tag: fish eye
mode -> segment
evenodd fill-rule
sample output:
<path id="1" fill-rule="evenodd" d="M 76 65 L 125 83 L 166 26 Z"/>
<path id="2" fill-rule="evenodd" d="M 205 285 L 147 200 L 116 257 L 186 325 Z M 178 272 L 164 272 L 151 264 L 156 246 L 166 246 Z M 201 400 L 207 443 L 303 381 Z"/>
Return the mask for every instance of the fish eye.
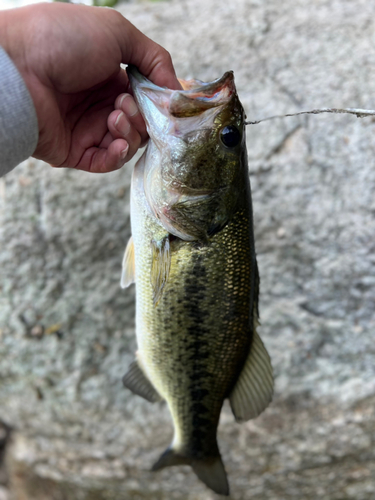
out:
<path id="1" fill-rule="evenodd" d="M 222 142 L 226 147 L 233 148 L 239 144 L 241 140 L 241 135 L 239 131 L 235 126 L 229 125 L 230 126 L 226 126 L 221 130 L 220 134 L 220 137 Z"/>

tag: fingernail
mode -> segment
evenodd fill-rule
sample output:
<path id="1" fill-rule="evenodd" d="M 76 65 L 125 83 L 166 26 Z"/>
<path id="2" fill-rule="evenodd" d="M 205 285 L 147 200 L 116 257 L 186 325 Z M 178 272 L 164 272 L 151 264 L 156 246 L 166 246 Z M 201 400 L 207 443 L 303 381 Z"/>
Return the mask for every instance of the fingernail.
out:
<path id="1" fill-rule="evenodd" d="M 119 107 L 120 109 L 124 100 L 127 96 L 128 95 L 123 95 L 120 100 L 119 105 Z"/>
<path id="2" fill-rule="evenodd" d="M 131 117 L 135 115 L 139 112 L 139 110 L 135 102 L 131 96 L 124 96 L 122 100 L 120 105 L 127 115 Z"/>
<path id="3" fill-rule="evenodd" d="M 130 131 L 131 126 L 123 112 L 120 112 L 115 122 L 115 126 L 120 133 L 124 136 L 128 134 Z"/>
<path id="4" fill-rule="evenodd" d="M 127 145 L 127 147 L 120 152 L 120 159 L 123 160 L 126 158 L 129 147 L 129 145 Z"/>

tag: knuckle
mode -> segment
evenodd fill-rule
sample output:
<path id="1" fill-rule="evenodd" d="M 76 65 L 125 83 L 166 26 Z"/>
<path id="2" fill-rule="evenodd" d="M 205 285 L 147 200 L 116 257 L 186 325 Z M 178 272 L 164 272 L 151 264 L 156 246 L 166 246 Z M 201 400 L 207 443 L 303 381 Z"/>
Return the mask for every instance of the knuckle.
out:
<path id="1" fill-rule="evenodd" d="M 170 53 L 165 48 L 161 47 L 161 54 L 163 62 L 169 65 L 172 65 L 172 58 Z"/>
<path id="2" fill-rule="evenodd" d="M 125 19 L 125 17 L 118 11 L 114 9 L 106 9 L 106 14 L 110 17 L 117 23 L 119 23 L 123 24 Z"/>

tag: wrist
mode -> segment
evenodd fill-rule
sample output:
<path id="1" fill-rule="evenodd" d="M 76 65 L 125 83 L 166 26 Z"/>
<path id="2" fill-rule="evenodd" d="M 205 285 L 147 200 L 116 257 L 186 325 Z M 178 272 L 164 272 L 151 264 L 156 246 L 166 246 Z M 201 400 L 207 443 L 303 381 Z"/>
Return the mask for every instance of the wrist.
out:
<path id="1" fill-rule="evenodd" d="M 0 46 L 9 54 L 8 32 L 8 25 L 9 11 L 7 10 L 3 10 L 5 11 L 0 12 Z"/>
<path id="2" fill-rule="evenodd" d="M 38 137 L 38 122 L 34 103 L 24 78 L 15 62 L 13 51 L 11 49 L 12 44 L 9 37 L 9 24 L 12 16 L 9 15 L 9 11 L 0 12 L 0 57 L 1 61 L 0 104 L 0 116 L 5 119 L 6 127 L 6 133 L 0 138 L 2 159 L 6 159 L 7 170 L 15 166 L 33 153 L 37 145 Z"/>
<path id="3" fill-rule="evenodd" d="M 30 95 L 36 112 L 39 125 L 40 123 L 40 118 L 38 110 L 39 104 L 40 82 L 30 67 L 27 55 L 28 51 L 28 44 L 30 19 L 32 19 L 32 12 L 30 12 L 30 7 L 23 7 L 21 8 L 11 9 L 0 12 L 0 45 L 6 52 L 21 76 Z"/>
<path id="4" fill-rule="evenodd" d="M 0 12 L 0 44 L 14 64 L 25 81 L 25 75 L 27 67 L 25 57 L 26 49 L 24 39 L 25 33 L 27 30 L 27 24 L 22 21 L 23 14 L 21 9 L 11 9 Z"/>

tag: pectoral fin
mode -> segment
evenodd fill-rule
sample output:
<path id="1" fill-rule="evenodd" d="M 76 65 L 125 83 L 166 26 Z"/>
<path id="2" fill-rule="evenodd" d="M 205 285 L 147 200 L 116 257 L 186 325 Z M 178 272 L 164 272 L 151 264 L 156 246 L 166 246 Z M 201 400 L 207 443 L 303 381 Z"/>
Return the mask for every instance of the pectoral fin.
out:
<path id="1" fill-rule="evenodd" d="M 154 240 L 151 242 L 152 250 L 151 282 L 153 290 L 153 299 L 154 305 L 156 307 L 161 298 L 169 276 L 171 259 L 169 235 L 158 241 Z"/>
<path id="2" fill-rule="evenodd" d="M 121 287 L 124 288 L 128 287 L 129 285 L 135 282 L 135 258 L 133 237 L 131 236 L 126 247 L 124 255 L 122 264 Z"/>
<path id="3" fill-rule="evenodd" d="M 156 390 L 139 365 L 138 360 L 135 360 L 130 366 L 128 371 L 123 378 L 123 385 L 134 393 L 142 397 L 148 401 L 153 403 L 155 402 L 162 401 L 163 399 Z"/>
<path id="4" fill-rule="evenodd" d="M 272 399 L 274 382 L 270 358 L 262 341 L 254 328 L 254 332 L 251 350 L 235 386 L 230 395 L 230 404 L 236 421 L 241 422 L 257 417 L 268 405 Z"/>

